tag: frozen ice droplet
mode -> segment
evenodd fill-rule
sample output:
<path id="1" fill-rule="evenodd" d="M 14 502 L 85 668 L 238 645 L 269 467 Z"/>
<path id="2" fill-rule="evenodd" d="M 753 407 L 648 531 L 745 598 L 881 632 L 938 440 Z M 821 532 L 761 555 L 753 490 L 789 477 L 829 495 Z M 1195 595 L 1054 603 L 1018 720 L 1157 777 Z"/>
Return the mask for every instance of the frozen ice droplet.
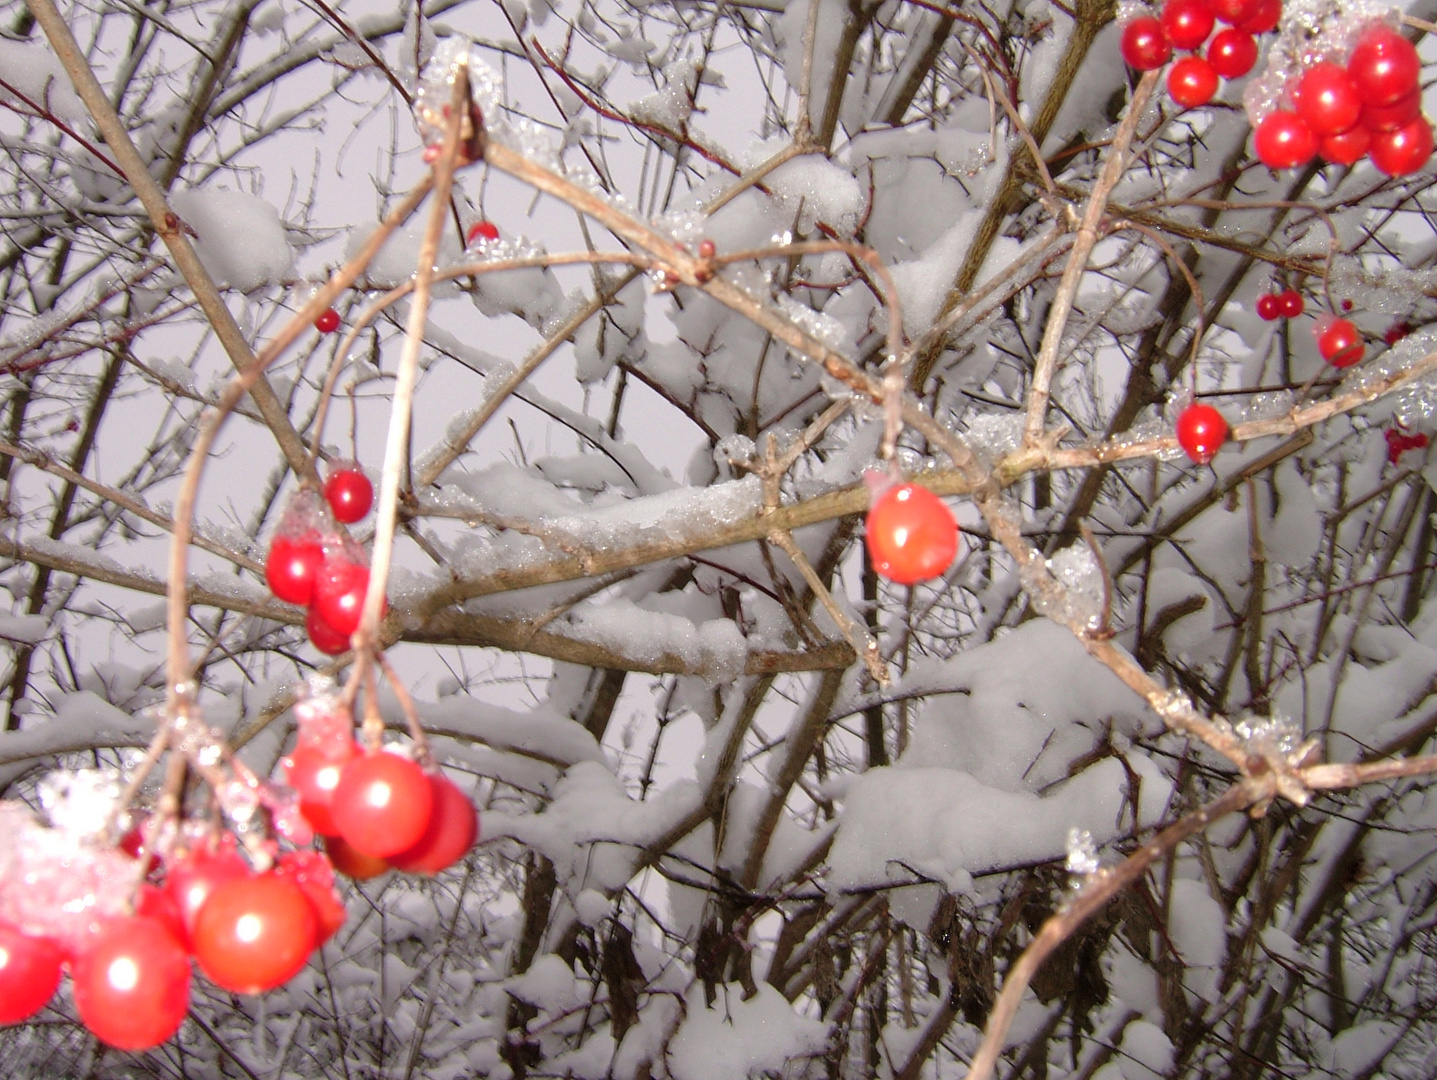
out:
<path id="1" fill-rule="evenodd" d="M 71 772 L 55 771 L 40 781 L 37 787 L 38 798 L 52 826 L 76 841 L 103 833 L 117 808 L 123 785 L 117 771 L 110 769 L 96 769 Z"/>
<path id="2" fill-rule="evenodd" d="M 1071 874 L 1084 877 L 1096 873 L 1099 868 L 1098 854 L 1092 835 L 1088 830 L 1073 827 L 1068 833 L 1066 849 L 1066 869 Z"/>

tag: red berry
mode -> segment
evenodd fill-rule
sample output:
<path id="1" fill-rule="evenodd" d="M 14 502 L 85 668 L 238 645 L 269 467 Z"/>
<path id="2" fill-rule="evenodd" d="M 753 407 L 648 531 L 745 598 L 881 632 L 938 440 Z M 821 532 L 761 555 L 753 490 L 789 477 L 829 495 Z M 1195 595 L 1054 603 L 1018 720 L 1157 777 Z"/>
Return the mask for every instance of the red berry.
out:
<path id="1" fill-rule="evenodd" d="M 1167 83 L 1169 94 L 1174 101 L 1186 108 L 1200 107 L 1211 101 L 1217 90 L 1219 80 L 1216 71 L 1206 59 L 1196 55 L 1180 58 L 1169 70 Z"/>
<path id="2" fill-rule="evenodd" d="M 1279 301 L 1279 293 L 1267 293 L 1259 296 L 1256 301 L 1255 306 L 1257 314 L 1265 321 L 1273 321 L 1281 317 L 1281 307 Z"/>
<path id="3" fill-rule="evenodd" d="M 866 542 L 875 572 L 900 584 L 911 584 L 939 576 L 949 567 L 956 555 L 958 528 L 952 513 L 940 499 L 925 488 L 909 483 L 890 488 L 873 501 L 866 520 Z"/>
<path id="4" fill-rule="evenodd" d="M 1369 152 L 1374 166 L 1388 176 L 1404 176 L 1417 172 L 1424 167 L 1433 153 L 1434 143 L 1432 126 L 1424 116 L 1420 116 L 1395 130 L 1377 132 L 1373 134 Z"/>
<path id="5" fill-rule="evenodd" d="M 339 557 L 328 560 L 317 577 L 313 597 L 313 610 L 321 621 L 337 634 L 343 635 L 346 639 L 357 630 L 370 577 L 369 567 Z"/>
<path id="6" fill-rule="evenodd" d="M 1277 301 L 1280 317 L 1287 319 L 1297 318 L 1302 314 L 1305 308 L 1303 297 L 1296 290 L 1287 289 L 1277 295 Z"/>
<path id="7" fill-rule="evenodd" d="M 221 845 L 212 851 L 200 850 L 185 854 L 174 860 L 168 867 L 165 887 L 178 908 L 185 934 L 180 943 L 187 948 L 191 947 L 196 918 L 208 897 L 219 886 L 235 880 L 244 880 L 251 874 L 248 865 L 232 845 Z"/>
<path id="8" fill-rule="evenodd" d="M 362 854 L 340 836 L 325 836 L 324 841 L 325 851 L 336 871 L 356 881 L 368 880 L 383 874 L 392 867 L 386 860 Z"/>
<path id="9" fill-rule="evenodd" d="M 141 886 L 135 905 L 135 914 L 153 918 L 169 929 L 178 944 L 187 949 L 189 937 L 180 909 L 173 895 L 164 888 L 144 882 Z"/>
<path id="10" fill-rule="evenodd" d="M 56 942 L 46 937 L 30 935 L 7 923 L 0 923 L 0 1026 L 18 1023 L 34 1015 L 53 997 L 61 978 L 62 951 Z"/>
<path id="11" fill-rule="evenodd" d="M 304 966 L 315 945 L 317 919 L 313 906 L 295 881 L 272 872 L 226 883 L 214 889 L 200 911 L 194 929 L 195 959 L 201 969 L 217 986 L 235 993 L 252 994 L 269 990 L 289 980 Z"/>
<path id="12" fill-rule="evenodd" d="M 1363 104 L 1375 106 L 1390 105 L 1417 88 L 1422 65 L 1415 48 L 1407 38 L 1388 25 L 1378 24 L 1361 35 L 1348 60 L 1348 72 Z"/>
<path id="13" fill-rule="evenodd" d="M 1305 122 L 1292 112 L 1278 108 L 1261 120 L 1254 133 L 1254 147 L 1259 159 L 1271 169 L 1285 169 L 1305 164 L 1316 154 L 1317 138 Z"/>
<path id="14" fill-rule="evenodd" d="M 340 324 L 340 316 L 334 308 L 328 308 L 315 319 L 314 325 L 319 332 L 327 334 L 336 331 Z"/>
<path id="15" fill-rule="evenodd" d="M 1314 328 L 1320 353 L 1329 364 L 1340 369 L 1354 365 L 1362 359 L 1364 350 L 1360 333 L 1352 322 L 1344 318 L 1329 317 L 1319 320 Z"/>
<path id="16" fill-rule="evenodd" d="M 1362 105 L 1360 117 L 1360 124 L 1374 132 L 1395 130 L 1409 123 L 1421 115 L 1421 94 L 1419 88 L 1389 104 L 1382 106 Z"/>
<path id="17" fill-rule="evenodd" d="M 1229 430 L 1228 425 L 1221 413 L 1210 405 L 1194 403 L 1187 406 L 1179 416 L 1176 425 L 1176 436 L 1180 445 L 1192 461 L 1198 464 L 1207 464 L 1214 458 L 1227 438 Z"/>
<path id="18" fill-rule="evenodd" d="M 299 605 L 307 605 L 312 598 L 316 579 L 324 562 L 323 544 L 318 533 L 310 532 L 297 537 L 279 533 L 272 542 L 265 567 L 266 580 L 275 598 Z"/>
<path id="19" fill-rule="evenodd" d="M 1256 0 L 1255 4 L 1250 6 L 1248 16 L 1234 24 L 1234 28 L 1253 36 L 1268 32 L 1276 28 L 1282 13 L 1282 0 Z"/>
<path id="20" fill-rule="evenodd" d="M 1371 132 L 1361 124 L 1341 134 L 1324 137 L 1319 144 L 1319 151 L 1325 160 L 1342 165 L 1352 165 L 1367 154 L 1371 141 Z"/>
<path id="21" fill-rule="evenodd" d="M 1249 20 L 1254 18 L 1258 11 L 1259 0 L 1210 0 L 1211 7 L 1217 18 L 1234 26 L 1238 26 Z"/>
<path id="22" fill-rule="evenodd" d="M 479 241 L 490 242 L 498 240 L 500 235 L 496 226 L 488 220 L 480 220 L 471 226 L 466 237 L 467 244 L 472 245 Z"/>
<path id="23" fill-rule="evenodd" d="M 1362 109 L 1362 102 L 1346 69 L 1331 61 L 1321 61 L 1308 68 L 1297 83 L 1293 94 L 1297 114 L 1316 135 L 1326 136 L 1339 134 L 1357 125 Z"/>
<path id="24" fill-rule="evenodd" d="M 332 812 L 340 828 L 340 835 L 361 854 L 384 859 L 406 851 L 419 842 L 428 825 L 433 806 L 433 794 L 429 779 L 416 763 L 395 753 L 371 750 L 347 763 L 342 772 L 332 800 Z"/>
<path id="25" fill-rule="evenodd" d="M 315 832 L 324 835 L 335 835 L 340 831 L 331 811 L 333 794 L 344 764 L 361 753 L 359 746 L 352 740 L 329 748 L 301 742 L 282 763 L 287 783 L 299 795 L 301 812 Z"/>
<path id="26" fill-rule="evenodd" d="M 1235 79 L 1247 74 L 1254 67 L 1258 54 L 1258 47 L 1253 35 L 1237 28 L 1227 28 L 1215 35 L 1207 50 L 1207 59 L 1219 76 L 1226 79 Z"/>
<path id="27" fill-rule="evenodd" d="M 456 862 L 474 845 L 478 832 L 478 816 L 473 805 L 460 789 L 441 773 L 431 773 L 429 778 L 433 799 L 430 821 L 423 835 L 414 846 L 390 858 L 391 865 L 408 873 L 435 874 Z"/>
<path id="28" fill-rule="evenodd" d="M 1156 17 L 1142 16 L 1128 22 L 1122 29 L 1120 50 L 1124 61 L 1136 70 L 1143 71 L 1159 68 L 1171 58 L 1172 49 L 1164 34 L 1162 23 Z"/>
<path id="29" fill-rule="evenodd" d="M 1206 41 L 1215 24 L 1215 16 L 1207 0 L 1167 0 L 1162 10 L 1160 20 L 1167 39 L 1174 48 L 1185 50 L 1197 49 Z"/>
<path id="30" fill-rule="evenodd" d="M 336 520 L 342 523 L 349 524 L 359 521 L 367 515 L 373 502 L 373 486 L 364 473 L 357 468 L 341 468 L 331 473 L 326 482 L 324 490 L 325 497 Z"/>
<path id="31" fill-rule="evenodd" d="M 1384 342 L 1390 347 L 1402 340 L 1411 333 L 1412 327 L 1403 320 L 1392 324 L 1384 333 Z"/>
<path id="32" fill-rule="evenodd" d="M 709 238 L 705 238 L 698 244 L 698 253 L 701 259 L 710 259 L 714 257 L 716 253 L 716 246 L 714 241 Z"/>
<path id="33" fill-rule="evenodd" d="M 316 917 L 315 947 L 317 948 L 331 938 L 344 924 L 347 918 L 346 908 L 334 889 L 334 868 L 329 859 L 321 852 L 306 849 L 289 852 L 281 855 L 274 869 L 275 875 L 292 880 L 301 890 L 310 903 Z"/>
<path id="34" fill-rule="evenodd" d="M 178 1030 L 189 1008 L 189 960 L 168 929 L 154 918 L 135 916 L 109 919 L 79 950 L 72 968 L 73 997 L 80 1020 L 99 1040 L 121 1050 L 142 1051 L 166 1041 Z"/>
<path id="35" fill-rule="evenodd" d="M 321 616 L 317 608 L 311 607 L 306 616 L 306 631 L 311 642 L 319 651 L 331 656 L 337 656 L 347 651 L 350 647 L 350 635 L 341 633 L 328 624 Z"/>

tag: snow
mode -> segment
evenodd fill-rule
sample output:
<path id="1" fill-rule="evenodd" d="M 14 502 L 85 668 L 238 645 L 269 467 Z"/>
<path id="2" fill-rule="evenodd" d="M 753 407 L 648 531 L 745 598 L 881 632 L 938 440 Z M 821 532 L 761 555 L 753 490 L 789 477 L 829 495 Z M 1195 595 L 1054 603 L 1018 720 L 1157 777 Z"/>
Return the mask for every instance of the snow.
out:
<path id="1" fill-rule="evenodd" d="M 259 196 L 220 188 L 190 189 L 173 191 L 169 200 L 178 215 L 199 235 L 193 239 L 195 249 L 210 276 L 219 284 L 245 293 L 265 285 L 279 284 L 290 275 L 294 264 L 294 253 L 289 243 L 285 227 L 276 208 Z"/>
<path id="2" fill-rule="evenodd" d="M 20 615 L 0 614 L 0 639 L 20 644 L 33 645 L 41 641 L 49 632 L 50 622 L 48 618 L 42 615 Z"/>
<path id="3" fill-rule="evenodd" d="M 745 1001 L 736 986 L 727 984 L 719 988 L 720 999 L 714 1008 L 705 1007 L 703 988 L 695 985 L 688 993 L 685 1019 L 670 1045 L 669 1061 L 674 1080 L 735 1080 L 764 1071 L 781 1069 L 790 1058 L 821 1054 L 828 1040 L 828 1025 L 799 1015 L 774 987 L 760 982 L 757 994 Z"/>
<path id="4" fill-rule="evenodd" d="M 58 58 L 46 45 L 16 40 L 0 39 L 0 70 L 5 81 L 36 105 L 67 121 L 74 122 L 86 119 L 89 115 Z M 0 89 L 0 99 L 13 100 L 5 90 Z M 13 98 L 25 112 L 30 108 Z"/>
<path id="5" fill-rule="evenodd" d="M 831 851 L 828 888 L 837 891 L 926 876 L 937 880 L 951 892 L 968 893 L 972 888 L 972 875 L 1016 863 L 1064 859 L 1069 829 L 1086 828 L 1100 844 L 1116 835 L 1124 781 L 1121 765 L 1106 759 L 1044 797 L 995 789 L 958 770 L 927 767 L 872 769 L 857 778 L 847 791 L 845 811 Z"/>

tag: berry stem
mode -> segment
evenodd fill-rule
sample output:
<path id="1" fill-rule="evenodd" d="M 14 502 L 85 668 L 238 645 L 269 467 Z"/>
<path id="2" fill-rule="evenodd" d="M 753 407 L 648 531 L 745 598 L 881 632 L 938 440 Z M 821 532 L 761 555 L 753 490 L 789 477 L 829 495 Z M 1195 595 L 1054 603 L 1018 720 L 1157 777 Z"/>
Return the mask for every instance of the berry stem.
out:
<path id="1" fill-rule="evenodd" d="M 377 646 L 396 528 L 399 487 L 406 468 L 413 396 L 417 380 L 419 354 L 424 336 L 437 255 L 446 218 L 455 166 L 461 143 L 461 121 L 468 116 L 469 83 L 467 66 L 461 64 L 455 72 L 452 103 L 446 128 L 443 152 L 434 166 L 433 201 L 419 253 L 411 307 L 393 394 L 391 415 L 380 485 L 369 584 L 357 632 L 361 665 Z"/>

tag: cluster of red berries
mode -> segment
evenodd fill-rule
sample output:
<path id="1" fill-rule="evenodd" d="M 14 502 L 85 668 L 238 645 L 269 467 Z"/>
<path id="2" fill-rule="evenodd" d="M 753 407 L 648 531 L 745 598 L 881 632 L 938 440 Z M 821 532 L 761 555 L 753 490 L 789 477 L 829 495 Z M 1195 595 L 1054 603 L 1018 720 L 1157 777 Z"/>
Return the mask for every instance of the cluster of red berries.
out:
<path id="1" fill-rule="evenodd" d="M 268 586 L 276 598 L 308 608 L 306 629 L 313 645 L 327 655 L 337 655 L 349 648 L 350 637 L 358 627 L 370 576 L 367 560 L 354 542 L 334 527 L 329 517 L 346 524 L 359 521 L 368 513 L 373 501 L 372 484 L 357 467 L 348 466 L 334 470 L 324 486 L 327 511 L 309 491 L 299 492 L 287 508 L 268 555 L 265 570 Z"/>
<path id="2" fill-rule="evenodd" d="M 878 574 L 901 584 L 912 584 L 941 576 L 952 563 L 957 554 L 958 526 L 952 513 L 943 501 L 925 488 L 911 484 L 889 486 L 874 497 L 866 521 L 865 539 L 872 564 Z"/>
<path id="3" fill-rule="evenodd" d="M 1420 78 L 1422 64 L 1412 43 L 1392 26 L 1378 22 L 1361 32 L 1345 64 L 1326 58 L 1310 64 L 1288 88 L 1285 103 L 1260 119 L 1254 132 L 1254 148 L 1260 160 L 1274 170 L 1302 166 L 1319 154 L 1329 162 L 1350 165 L 1369 155 L 1375 168 L 1390 176 L 1411 175 L 1424 167 L 1434 151 L 1432 124 L 1422 113 Z"/>
<path id="4" fill-rule="evenodd" d="M 1170 60 L 1174 49 L 1191 53 L 1174 63 L 1168 74 L 1167 85 L 1170 97 L 1178 104 L 1191 109 L 1208 103 L 1217 93 L 1220 79 L 1236 79 L 1251 71 L 1259 55 L 1255 36 L 1275 28 L 1282 12 L 1281 0 L 1166 0 L 1159 17 L 1145 15 L 1128 21 L 1123 28 L 1120 47 L 1124 60 L 1133 68 L 1144 71 L 1161 67 Z M 1219 19 L 1229 25 L 1212 34 Z"/>
<path id="5" fill-rule="evenodd" d="M 27 932 L 0 922 L 0 1025 L 21 1022 L 38 1012 L 54 995 L 66 965 L 70 971 L 74 1003 L 81 1022 L 100 1040 L 122 1050 L 145 1050 L 171 1038 L 189 1010 L 190 960 L 217 986 L 236 993 L 261 993 L 285 983 L 302 969 L 312 954 L 345 923 L 346 909 L 334 889 L 334 869 L 324 854 L 311 850 L 285 851 L 268 871 L 254 872 L 228 836 L 220 842 L 178 851 L 157 870 L 141 885 L 132 914 L 105 917 L 74 943 Z M 148 860 L 133 829 L 125 849 Z"/>
<path id="6" fill-rule="evenodd" d="M 1425 449 L 1429 444 L 1429 438 L 1427 434 L 1420 432 L 1410 433 L 1399 427 L 1395 426 L 1384 431 L 1389 464 L 1396 466 L 1402 454 L 1410 450 Z"/>
<path id="7" fill-rule="evenodd" d="M 1274 321 L 1278 319 L 1291 319 L 1299 317 L 1305 311 L 1305 303 L 1300 293 L 1290 288 L 1277 292 L 1267 293 L 1258 297 L 1255 305 L 1257 314 L 1265 321 Z"/>
<path id="8" fill-rule="evenodd" d="M 283 763 L 286 779 L 299 795 L 301 812 L 317 834 L 323 837 L 327 853 L 340 871 L 357 880 L 369 879 L 391 868 L 409 873 L 434 874 L 449 867 L 467 852 L 478 836 L 478 816 L 470 800 L 440 771 L 427 772 L 411 759 L 385 749 L 362 750 L 352 738 L 300 744 Z"/>

